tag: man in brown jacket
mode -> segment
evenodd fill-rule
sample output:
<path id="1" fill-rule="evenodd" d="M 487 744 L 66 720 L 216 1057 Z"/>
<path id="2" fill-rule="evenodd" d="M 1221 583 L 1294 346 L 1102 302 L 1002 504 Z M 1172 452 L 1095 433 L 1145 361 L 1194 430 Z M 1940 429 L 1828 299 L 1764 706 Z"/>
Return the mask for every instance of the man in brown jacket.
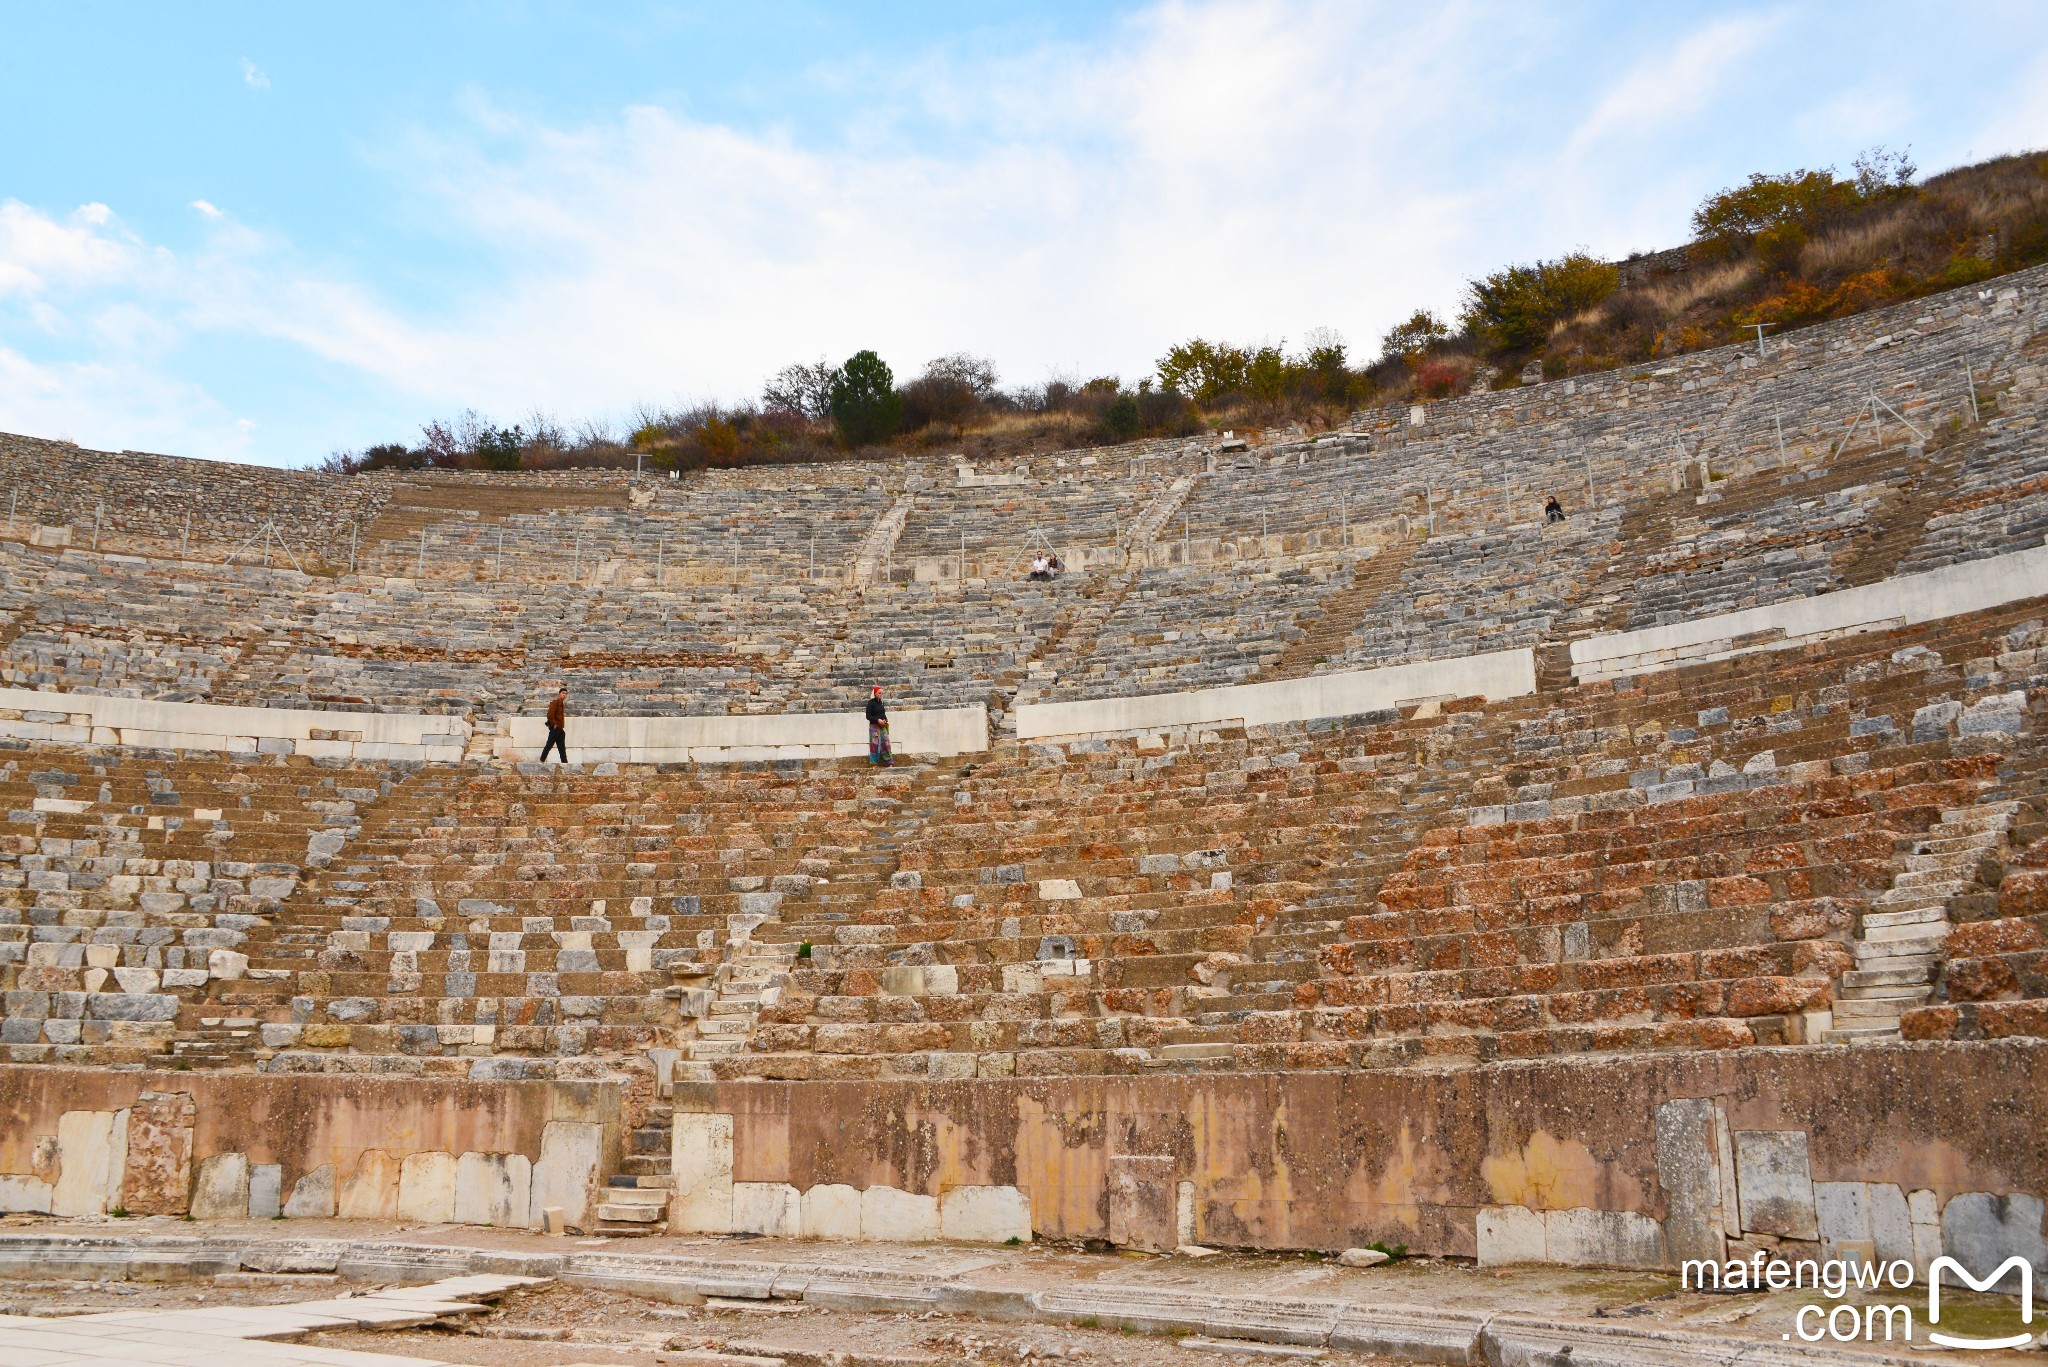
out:
<path id="1" fill-rule="evenodd" d="M 561 763 L 566 763 L 566 713 L 567 687 L 563 685 L 549 705 L 546 714 L 547 738 L 540 758 L 544 763 L 551 748 L 555 750 Z"/>

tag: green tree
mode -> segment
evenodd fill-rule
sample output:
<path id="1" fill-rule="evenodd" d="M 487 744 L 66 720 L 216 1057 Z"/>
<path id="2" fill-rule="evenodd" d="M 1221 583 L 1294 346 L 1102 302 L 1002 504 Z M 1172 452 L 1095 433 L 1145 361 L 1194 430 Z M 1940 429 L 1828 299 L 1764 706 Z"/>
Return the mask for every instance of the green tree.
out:
<path id="1" fill-rule="evenodd" d="M 1331 329 L 1317 328 L 1304 339 L 1304 351 L 1300 363 L 1307 380 L 1324 400 L 1341 401 L 1348 397 L 1351 377 L 1347 365 L 1347 348 L 1340 335 Z"/>
<path id="2" fill-rule="evenodd" d="M 509 428 L 487 427 L 474 441 L 474 451 L 480 464 L 487 469 L 497 471 L 511 471 L 520 469 L 526 438 L 522 428 L 516 425 Z"/>
<path id="3" fill-rule="evenodd" d="M 1102 421 L 1103 434 L 1113 443 L 1128 441 L 1137 435 L 1142 421 L 1138 398 L 1129 392 L 1121 392 L 1106 409 Z"/>
<path id="4" fill-rule="evenodd" d="M 1693 227 L 1697 240 L 1715 255 L 1731 256 L 1749 247 L 1759 235 L 1776 228 L 1780 244 L 1795 236 L 1784 229 L 1794 228 L 1805 237 L 1815 236 L 1837 225 L 1859 206 L 1863 198 L 1856 183 L 1836 179 L 1831 167 L 1815 171 L 1802 169 L 1776 176 L 1754 172 L 1744 184 L 1707 197 L 1693 213 Z M 1874 167 L 1871 176 L 1881 174 Z"/>
<path id="5" fill-rule="evenodd" d="M 1412 361 L 1449 338 L 1449 328 L 1429 310 L 1418 310 L 1407 320 L 1388 330 L 1381 339 L 1381 360 Z"/>
<path id="6" fill-rule="evenodd" d="M 1277 404 L 1286 396 L 1294 376 L 1294 368 L 1286 361 L 1280 346 L 1260 346 L 1251 352 L 1246 369 L 1246 388 L 1256 402 L 1270 405 Z"/>
<path id="7" fill-rule="evenodd" d="M 1199 337 L 1172 347 L 1156 364 L 1162 387 L 1181 393 L 1201 405 L 1212 404 L 1226 394 L 1247 392 L 1252 356 L 1242 349 L 1225 343 L 1212 343 Z"/>
<path id="8" fill-rule="evenodd" d="M 893 372 L 873 350 L 858 351 L 833 373 L 829 394 L 829 411 L 847 445 L 856 447 L 880 442 L 899 430 L 902 414 L 902 398 L 894 389 Z"/>
<path id="9" fill-rule="evenodd" d="M 1557 260 L 1510 268 L 1470 282 L 1461 322 L 1468 331 L 1492 345 L 1515 349 L 1540 347 L 1554 325 L 1605 300 L 1619 284 L 1618 269 L 1583 252 L 1574 252 Z"/>

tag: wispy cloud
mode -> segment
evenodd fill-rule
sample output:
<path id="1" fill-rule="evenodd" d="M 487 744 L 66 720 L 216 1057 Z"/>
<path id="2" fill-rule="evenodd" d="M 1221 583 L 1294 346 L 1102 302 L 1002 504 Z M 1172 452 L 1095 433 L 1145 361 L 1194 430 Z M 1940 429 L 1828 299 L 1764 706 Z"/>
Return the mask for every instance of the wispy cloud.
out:
<path id="1" fill-rule="evenodd" d="M 1780 25 L 1775 20 L 1758 15 L 1715 21 L 1687 35 L 1676 47 L 1641 60 L 1616 81 L 1572 134 L 1571 149 L 1579 153 L 1604 140 L 1620 138 L 1640 140 L 1656 135 L 1674 120 L 1698 113 L 1716 97 L 1743 59 L 1756 52 Z"/>
<path id="2" fill-rule="evenodd" d="M 203 199 L 192 200 L 190 206 L 204 216 L 211 219 L 219 219 L 224 215 L 218 207 Z"/>
<path id="3" fill-rule="evenodd" d="M 241 62 L 242 75 L 245 85 L 252 90 L 259 92 L 267 92 L 271 87 L 271 79 L 249 59 L 245 58 Z"/>

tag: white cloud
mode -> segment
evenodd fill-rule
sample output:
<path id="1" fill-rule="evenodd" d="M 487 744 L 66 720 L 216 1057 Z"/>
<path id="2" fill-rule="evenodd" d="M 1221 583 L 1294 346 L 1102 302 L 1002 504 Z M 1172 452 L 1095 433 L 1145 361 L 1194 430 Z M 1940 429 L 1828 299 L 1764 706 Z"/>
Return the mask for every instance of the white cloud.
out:
<path id="1" fill-rule="evenodd" d="M 66 223 L 15 200 L 0 201 L 0 295 L 39 293 L 55 287 L 96 285 L 131 272 L 137 259 L 136 243 L 125 235 L 105 231 L 112 218 L 104 204 L 90 203 L 75 211 Z"/>
<path id="2" fill-rule="evenodd" d="M 1753 15 L 1713 22 L 1691 34 L 1669 52 L 1656 54 L 1636 64 L 1611 87 L 1573 134 L 1571 144 L 1578 152 L 1606 139 L 1640 140 L 1654 134 L 1674 120 L 1697 113 L 1712 100 L 1741 60 L 1756 51 L 1778 25 Z"/>
<path id="3" fill-rule="evenodd" d="M 257 92 L 267 92 L 271 86 L 270 78 L 248 59 L 244 58 L 241 62 L 242 77 L 246 86 Z"/>
<path id="4" fill-rule="evenodd" d="M 190 206 L 207 218 L 216 219 L 223 217 L 222 211 L 210 202 L 202 199 L 192 201 Z"/>
<path id="5" fill-rule="evenodd" d="M 164 375 L 159 368 L 117 360 L 40 364 L 0 344 L 0 429 L 65 440 L 100 449 L 133 449 L 228 460 L 249 460 L 258 456 L 246 434 L 236 430 L 219 404 L 199 386 Z"/>

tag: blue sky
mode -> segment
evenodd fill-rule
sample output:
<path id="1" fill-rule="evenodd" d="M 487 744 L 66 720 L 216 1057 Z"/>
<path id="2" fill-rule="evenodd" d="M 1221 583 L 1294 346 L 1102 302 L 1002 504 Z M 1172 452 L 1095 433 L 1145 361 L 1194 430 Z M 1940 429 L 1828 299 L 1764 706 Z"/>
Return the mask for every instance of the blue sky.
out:
<path id="1" fill-rule="evenodd" d="M 1698 199 L 1752 171 L 1847 163 L 1862 147 L 1910 145 L 1923 170 L 2048 144 L 2048 8 L 2037 4 L 1923 5 L 1035 4 L 124 4 L 6 0 L 0 27 L 0 431 L 279 465 L 416 433 L 421 422 L 472 407 L 509 422 L 540 408 L 565 423 L 622 421 L 637 404 L 747 398 L 780 365 L 875 346 L 903 375 L 954 349 L 990 355 L 1012 384 L 1061 374 L 1143 376 L 1168 345 L 1190 335 L 1277 341 L 1333 326 L 1360 352 L 1415 306 L 1451 310 L 1468 275 L 1581 246 L 1610 255 L 1677 244 Z"/>

